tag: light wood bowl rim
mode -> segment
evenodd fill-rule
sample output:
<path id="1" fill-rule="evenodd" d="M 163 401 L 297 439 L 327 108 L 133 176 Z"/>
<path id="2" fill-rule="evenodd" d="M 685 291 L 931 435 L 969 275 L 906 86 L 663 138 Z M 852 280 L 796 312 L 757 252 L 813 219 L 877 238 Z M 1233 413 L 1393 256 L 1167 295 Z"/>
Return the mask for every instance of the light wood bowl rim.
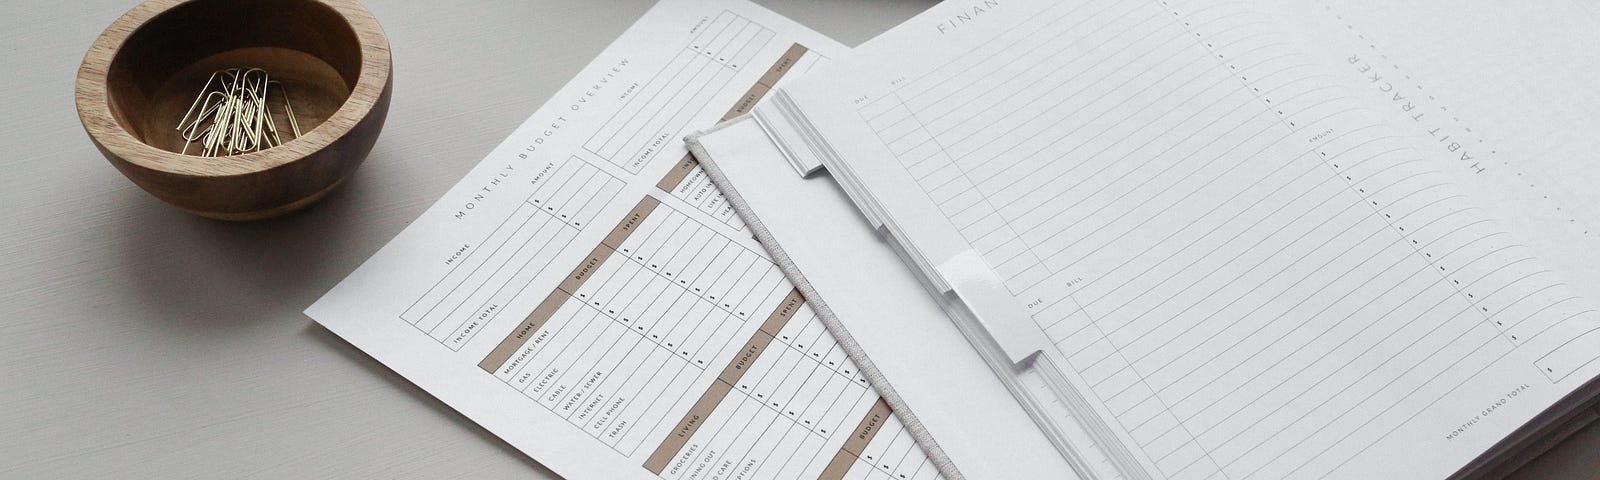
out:
<path id="1" fill-rule="evenodd" d="M 346 135 L 371 112 L 390 80 L 392 59 L 387 38 L 379 28 L 357 28 L 356 25 L 378 25 L 374 16 L 355 0 L 308 0 L 330 7 L 356 35 L 361 55 L 358 79 L 349 96 L 335 113 L 304 136 L 273 148 L 240 155 L 210 158 L 180 154 L 149 145 L 128 132 L 112 114 L 109 105 L 108 78 L 111 63 L 128 38 L 157 16 L 194 0 L 147 0 L 129 11 L 112 23 L 95 41 L 85 56 L 77 76 L 75 94 L 78 113 L 87 132 L 108 152 L 133 165 L 158 172 L 194 177 L 222 177 L 254 174 L 292 163 L 325 149 Z"/>

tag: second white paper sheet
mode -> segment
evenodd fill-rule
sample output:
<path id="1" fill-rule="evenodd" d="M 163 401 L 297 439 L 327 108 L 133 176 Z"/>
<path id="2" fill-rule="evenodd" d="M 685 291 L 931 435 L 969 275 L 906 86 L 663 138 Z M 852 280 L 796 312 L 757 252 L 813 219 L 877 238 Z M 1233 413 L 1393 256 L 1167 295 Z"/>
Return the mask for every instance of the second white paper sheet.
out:
<path id="1" fill-rule="evenodd" d="M 669 0 L 659 3 L 401 234 L 306 312 L 312 318 L 562 476 L 574 479 L 937 479 L 941 473 L 760 247 L 681 145 L 683 134 L 746 111 L 774 87 L 847 50 L 836 42 L 746 1 Z"/>

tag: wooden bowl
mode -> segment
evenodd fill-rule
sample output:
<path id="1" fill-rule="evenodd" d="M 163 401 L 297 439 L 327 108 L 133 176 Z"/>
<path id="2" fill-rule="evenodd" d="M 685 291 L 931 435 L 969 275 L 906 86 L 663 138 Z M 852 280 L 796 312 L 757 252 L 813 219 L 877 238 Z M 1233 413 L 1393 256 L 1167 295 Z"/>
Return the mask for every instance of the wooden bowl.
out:
<path id="1" fill-rule="evenodd" d="M 78 73 L 75 96 L 80 119 L 93 142 L 114 166 L 143 189 L 171 205 L 202 216 L 226 220 L 255 220 L 281 216 L 312 204 L 343 183 L 366 157 L 378 136 L 386 116 L 391 94 L 391 57 L 387 39 L 370 12 L 353 0 L 149 0 L 127 12 L 104 31 L 87 53 Z M 303 135 L 271 148 L 233 156 L 209 158 L 179 153 L 185 143 L 175 128 L 215 70 L 258 66 L 282 83 L 291 98 Z"/>

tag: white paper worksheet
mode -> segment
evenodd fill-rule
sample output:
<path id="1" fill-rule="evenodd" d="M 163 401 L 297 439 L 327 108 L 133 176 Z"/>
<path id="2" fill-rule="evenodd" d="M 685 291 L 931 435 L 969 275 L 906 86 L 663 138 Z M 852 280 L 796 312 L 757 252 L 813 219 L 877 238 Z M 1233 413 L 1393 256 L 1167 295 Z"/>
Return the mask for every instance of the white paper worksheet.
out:
<path id="1" fill-rule="evenodd" d="M 824 166 L 865 217 L 938 296 L 957 298 L 973 315 L 973 345 L 1005 354 L 999 375 L 1043 374 L 1055 400 L 1070 407 L 1044 426 L 1082 426 L 1122 474 L 1135 478 L 1434 478 L 1473 470 L 1590 398 L 1600 362 L 1599 264 L 1591 203 L 1594 97 L 1581 81 L 1594 78 L 1595 10 L 1574 2 L 1546 1 L 1542 9 L 1509 8 L 1489 2 L 1407 2 L 1382 5 L 1224 0 L 1080 1 L 966 0 L 946 2 L 864 45 L 849 58 L 783 90 L 755 112 L 761 141 L 773 141 L 801 176 Z M 794 214 L 749 197 L 752 225 L 784 249 L 812 238 L 787 223 Z M 851 269 L 803 245 L 790 262 L 801 272 Z M 765 177 L 733 168 L 733 191 L 772 190 Z M 916 354 L 913 345 L 864 342 L 872 359 Z M 835 312 L 860 299 L 846 294 L 811 296 Z M 846 327 L 898 320 L 840 315 Z M 751 153 L 738 141 L 723 137 L 721 152 Z M 817 292 L 844 280 L 816 274 Z M 1082 442 L 1065 441 L 1064 455 L 1083 448 Z M 735 126 L 708 135 L 738 135 Z"/>
<path id="2" fill-rule="evenodd" d="M 306 311 L 309 316 L 564 477 L 576 479 L 942 479 L 938 469 L 747 231 L 682 146 L 683 133 L 747 111 L 773 87 L 846 50 L 838 43 L 745 1 L 666 0 L 652 9 L 399 236 Z"/>

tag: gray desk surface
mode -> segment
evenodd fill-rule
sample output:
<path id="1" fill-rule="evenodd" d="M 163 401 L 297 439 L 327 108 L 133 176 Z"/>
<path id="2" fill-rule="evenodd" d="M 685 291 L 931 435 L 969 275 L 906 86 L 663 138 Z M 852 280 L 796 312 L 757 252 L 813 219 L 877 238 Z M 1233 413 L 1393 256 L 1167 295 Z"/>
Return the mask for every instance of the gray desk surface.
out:
<path id="1" fill-rule="evenodd" d="M 127 182 L 96 153 L 77 120 L 71 95 L 77 66 L 86 48 L 105 26 L 133 5 L 133 0 L 11 1 L 0 3 L 0 338 L 0 478 L 448 478 L 554 478 L 553 474 L 307 319 L 300 312 L 407 224 L 646 9 L 649 1 L 366 0 L 389 34 L 395 57 L 395 93 L 387 129 L 353 182 L 308 212 L 266 223 L 232 224 L 204 220 L 170 209 Z M 852 45 L 927 7 L 932 0 L 766 0 L 770 7 Z M 1522 478 L 1600 478 L 1600 427 L 1589 427 L 1519 473 Z"/>

